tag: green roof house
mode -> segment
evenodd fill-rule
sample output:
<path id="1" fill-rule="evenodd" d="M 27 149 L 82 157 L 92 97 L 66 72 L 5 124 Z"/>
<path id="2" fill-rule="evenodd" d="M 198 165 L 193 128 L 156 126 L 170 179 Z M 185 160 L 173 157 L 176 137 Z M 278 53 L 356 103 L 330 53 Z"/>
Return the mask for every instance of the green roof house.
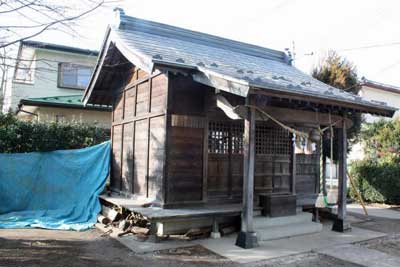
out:
<path id="1" fill-rule="evenodd" d="M 22 41 L 19 48 L 13 77 L 12 81 L 4 93 L 3 108 L 3 112 L 11 111 L 16 112 L 18 117 L 29 120 L 50 121 L 72 121 L 90 123 L 95 123 L 109 127 L 110 117 L 111 116 L 109 107 L 105 106 L 90 106 L 84 107 L 80 100 L 83 93 L 93 72 L 93 68 L 96 63 L 98 52 L 79 48 L 34 41 Z"/>

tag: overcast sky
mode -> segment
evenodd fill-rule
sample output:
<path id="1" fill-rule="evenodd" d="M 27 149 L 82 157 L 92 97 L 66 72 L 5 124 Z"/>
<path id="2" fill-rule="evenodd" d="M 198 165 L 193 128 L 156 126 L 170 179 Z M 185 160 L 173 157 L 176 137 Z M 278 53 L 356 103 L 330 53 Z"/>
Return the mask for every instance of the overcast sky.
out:
<path id="1" fill-rule="evenodd" d="M 230 0 L 204 0 L 200 1 L 166 0 L 139 1 L 134 0 L 120 2 L 119 6 L 123 7 L 127 15 L 165 23 L 255 44 L 279 50 L 286 48 L 292 48 L 294 41 L 296 56 L 295 66 L 308 73 L 312 68 L 328 50 L 334 49 L 357 65 L 359 75 L 380 82 L 400 86 L 400 17 L 398 13 L 400 9 L 400 1 L 378 0 L 278 0 L 269 1 L 255 0 L 240 1 Z M 76 29 L 82 36 L 71 37 L 51 32 L 45 34 L 35 40 L 59 43 L 94 49 L 99 49 L 104 35 L 106 26 L 113 15 L 112 8 L 100 10 L 80 23 L 80 27 Z M 315 55 L 309 55 L 312 51 Z"/>

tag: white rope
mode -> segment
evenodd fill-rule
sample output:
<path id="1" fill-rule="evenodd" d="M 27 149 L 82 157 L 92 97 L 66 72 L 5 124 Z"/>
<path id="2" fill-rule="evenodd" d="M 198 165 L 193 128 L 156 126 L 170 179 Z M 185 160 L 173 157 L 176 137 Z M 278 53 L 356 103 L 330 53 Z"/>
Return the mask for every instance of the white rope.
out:
<path id="1" fill-rule="evenodd" d="M 288 126 L 276 119 L 272 116 L 261 109 L 259 107 L 251 105 L 244 105 L 244 106 L 249 108 L 253 108 L 260 112 L 260 113 L 273 121 L 283 128 L 297 136 L 303 137 L 308 139 L 309 138 L 309 134 L 295 129 Z"/>

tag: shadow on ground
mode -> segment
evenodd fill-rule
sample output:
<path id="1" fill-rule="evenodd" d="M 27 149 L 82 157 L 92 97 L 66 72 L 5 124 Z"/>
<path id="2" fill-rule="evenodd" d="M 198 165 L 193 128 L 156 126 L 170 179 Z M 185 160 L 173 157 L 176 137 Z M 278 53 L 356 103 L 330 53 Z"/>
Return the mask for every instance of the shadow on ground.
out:
<path id="1" fill-rule="evenodd" d="M 99 267 L 128 266 L 152 266 L 156 267 L 179 266 L 234 266 L 235 264 L 224 259 L 218 259 L 213 257 L 211 261 L 207 261 L 207 257 L 192 257 L 186 252 L 183 256 L 177 253 L 176 257 L 169 256 L 167 251 L 161 252 L 157 255 L 149 254 L 136 254 L 125 247 L 117 241 L 109 237 L 100 237 L 101 233 L 95 230 L 90 230 L 97 233 L 88 235 L 86 232 L 80 237 L 69 238 L 71 232 L 57 231 L 52 231 L 53 238 L 49 238 L 48 232 L 45 237 L 18 236 L 18 230 L 9 230 L 16 232 L 16 236 L 5 237 L 0 238 L 0 266 L 7 266 L 12 267 L 17 266 L 32 267 L 30 266 L 51 267 L 65 266 L 72 267 L 94 266 Z M 2 230 L 1 235 L 6 230 Z"/>

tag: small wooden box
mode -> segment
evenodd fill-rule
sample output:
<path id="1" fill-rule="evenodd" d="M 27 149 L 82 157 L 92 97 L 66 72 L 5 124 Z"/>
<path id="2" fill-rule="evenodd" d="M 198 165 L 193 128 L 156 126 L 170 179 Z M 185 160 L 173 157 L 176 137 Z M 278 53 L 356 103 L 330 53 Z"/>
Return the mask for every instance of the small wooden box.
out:
<path id="1" fill-rule="evenodd" d="M 276 217 L 296 215 L 296 195 L 286 194 L 259 194 L 260 205 L 262 208 L 262 215 L 265 216 Z"/>

